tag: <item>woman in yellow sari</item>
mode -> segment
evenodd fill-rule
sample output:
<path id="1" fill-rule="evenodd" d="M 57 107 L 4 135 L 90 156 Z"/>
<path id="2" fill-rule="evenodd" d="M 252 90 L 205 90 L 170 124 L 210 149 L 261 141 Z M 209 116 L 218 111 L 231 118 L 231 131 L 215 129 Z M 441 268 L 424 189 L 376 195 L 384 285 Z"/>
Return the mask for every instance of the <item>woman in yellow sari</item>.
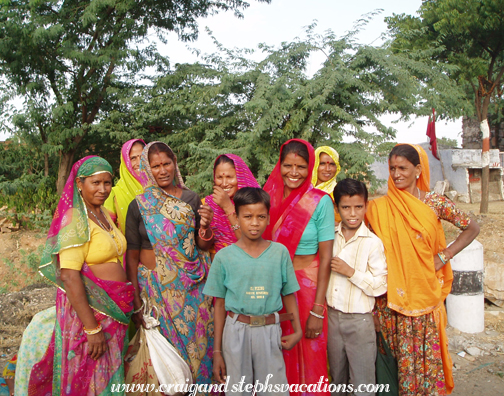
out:
<path id="1" fill-rule="evenodd" d="M 316 188 L 329 194 L 334 202 L 333 191 L 337 183 L 336 178 L 341 169 L 338 152 L 330 146 L 320 146 L 315 151 L 315 163 L 311 181 L 312 185 Z M 342 220 L 337 210 L 335 212 L 335 221 L 338 223 Z"/>
<path id="2" fill-rule="evenodd" d="M 143 189 L 139 172 L 140 158 L 145 142 L 141 139 L 131 139 L 122 146 L 121 152 L 120 179 L 113 188 L 104 206 L 109 212 L 112 219 L 118 226 L 122 233 L 125 234 L 125 228 L 126 216 L 129 204 L 136 196 L 143 193 Z"/>
<path id="3" fill-rule="evenodd" d="M 389 156 L 389 167 L 388 192 L 386 196 L 370 201 L 366 216 L 372 229 L 384 244 L 388 267 L 388 293 L 376 299 L 376 311 L 382 332 L 398 362 L 399 395 L 449 395 L 453 389 L 452 364 L 448 349 L 448 342 L 445 329 L 447 321 L 444 301 L 451 289 L 453 275 L 449 260 L 469 244 L 480 233 L 478 224 L 446 198 L 430 191 L 430 178 L 427 154 L 419 145 L 399 144 L 394 147 Z M 440 219 L 448 221 L 463 230 L 448 249 Z"/>

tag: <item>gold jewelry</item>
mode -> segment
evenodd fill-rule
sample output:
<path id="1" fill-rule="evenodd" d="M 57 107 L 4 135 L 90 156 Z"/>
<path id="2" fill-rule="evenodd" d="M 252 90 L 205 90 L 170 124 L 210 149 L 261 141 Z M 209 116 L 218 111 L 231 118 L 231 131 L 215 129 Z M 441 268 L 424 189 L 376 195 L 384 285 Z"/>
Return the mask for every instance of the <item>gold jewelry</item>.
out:
<path id="1" fill-rule="evenodd" d="M 120 238 L 115 235 L 115 231 L 113 226 L 110 223 L 107 217 L 104 213 L 101 207 L 100 206 L 100 211 L 103 216 L 107 222 L 108 228 L 103 224 L 97 216 L 91 209 L 86 207 L 90 213 L 94 216 L 98 223 L 101 228 L 106 231 L 111 237 L 113 242 L 116 249 L 117 255 L 120 256 L 124 253 L 124 247 L 121 238 Z M 120 245 L 120 249 L 117 242 L 118 241 Z"/>
<path id="2" fill-rule="evenodd" d="M 438 255 L 439 257 L 443 263 L 444 264 L 449 261 L 449 260 L 443 251 L 439 252 Z"/>
<path id="3" fill-rule="evenodd" d="M 102 326 L 100 322 L 97 327 L 93 329 L 89 330 L 88 330 L 84 327 L 83 326 L 84 332 L 88 335 L 93 335 L 99 333 L 101 330 L 102 332 Z"/>

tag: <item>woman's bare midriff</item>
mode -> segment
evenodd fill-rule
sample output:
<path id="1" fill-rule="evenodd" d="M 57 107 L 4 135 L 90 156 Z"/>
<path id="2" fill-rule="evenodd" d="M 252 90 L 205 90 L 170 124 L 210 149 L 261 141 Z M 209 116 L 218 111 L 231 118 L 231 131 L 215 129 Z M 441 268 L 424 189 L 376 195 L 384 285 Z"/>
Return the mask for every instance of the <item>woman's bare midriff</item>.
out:
<path id="1" fill-rule="evenodd" d="M 153 250 L 142 249 L 140 252 L 140 261 L 144 266 L 150 270 L 154 270 L 156 267 L 156 258 Z"/>
<path id="2" fill-rule="evenodd" d="M 115 281 L 122 282 L 127 282 L 126 272 L 125 272 L 121 263 L 119 262 L 105 262 L 107 263 L 93 265 L 89 266 L 93 274 L 98 278 L 105 280 Z"/>
<path id="3" fill-rule="evenodd" d="M 316 256 L 316 254 L 311 254 L 313 255 L 295 255 L 293 261 L 293 266 L 295 271 L 300 270 L 306 268 L 312 263 Z"/>

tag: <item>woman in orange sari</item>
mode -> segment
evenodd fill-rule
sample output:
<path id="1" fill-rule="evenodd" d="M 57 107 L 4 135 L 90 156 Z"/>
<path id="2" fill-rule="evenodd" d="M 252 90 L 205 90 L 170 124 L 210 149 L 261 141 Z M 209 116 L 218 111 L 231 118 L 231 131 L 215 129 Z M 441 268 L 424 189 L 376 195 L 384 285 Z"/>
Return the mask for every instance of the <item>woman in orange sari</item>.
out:
<path id="1" fill-rule="evenodd" d="M 376 300 L 376 311 L 382 332 L 398 362 L 400 395 L 449 395 L 453 389 L 452 364 L 448 349 L 448 342 L 445 329 L 447 321 L 444 301 L 451 289 L 453 276 L 449 260 L 469 244 L 480 233 L 478 224 L 446 198 L 430 191 L 430 178 L 427 154 L 419 145 L 399 144 L 394 147 L 389 156 L 389 167 L 388 192 L 386 196 L 374 200 L 369 203 L 367 217 L 372 229 L 384 244 L 388 267 L 388 293 Z M 455 241 L 448 249 L 440 219 L 448 221 L 463 230 Z"/>
<path id="2" fill-rule="evenodd" d="M 314 148 L 307 142 L 299 139 L 292 139 L 283 144 L 280 151 L 280 158 L 263 189 L 271 195 L 270 223 L 263 237 L 284 244 L 289 251 L 300 288 L 296 295 L 303 335 L 301 340 L 291 351 L 284 350 L 287 377 L 289 384 L 316 384 L 327 379 L 327 322 L 325 302 L 325 295 L 329 279 L 335 228 L 333 202 L 328 194 L 312 186 L 311 181 L 315 160 Z M 287 335 L 293 332 L 290 322 L 282 322 L 282 334 Z M 304 391 L 291 391 L 291 395 L 305 395 L 316 394 L 303 387 Z M 318 392 L 317 395 L 329 395 L 329 393 Z"/>

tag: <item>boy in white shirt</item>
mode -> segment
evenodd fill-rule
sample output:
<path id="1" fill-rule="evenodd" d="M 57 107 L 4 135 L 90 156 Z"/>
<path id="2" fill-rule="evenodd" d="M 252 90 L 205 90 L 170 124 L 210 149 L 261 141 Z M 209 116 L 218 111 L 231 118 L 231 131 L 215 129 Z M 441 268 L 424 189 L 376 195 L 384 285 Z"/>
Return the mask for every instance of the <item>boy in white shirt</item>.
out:
<path id="1" fill-rule="evenodd" d="M 337 184 L 334 190 L 334 201 L 342 220 L 336 228 L 330 279 L 326 296 L 328 307 L 328 352 L 330 371 L 334 384 L 352 384 L 354 390 L 360 395 L 371 395 L 375 393 L 365 393 L 366 387 L 358 387 L 363 384 L 375 384 L 376 335 L 372 313 L 376 297 L 387 292 L 387 268 L 383 245 L 380 239 L 367 228 L 363 221 L 366 213 L 368 198 L 368 192 L 364 183 L 353 179 L 345 179 Z"/>

